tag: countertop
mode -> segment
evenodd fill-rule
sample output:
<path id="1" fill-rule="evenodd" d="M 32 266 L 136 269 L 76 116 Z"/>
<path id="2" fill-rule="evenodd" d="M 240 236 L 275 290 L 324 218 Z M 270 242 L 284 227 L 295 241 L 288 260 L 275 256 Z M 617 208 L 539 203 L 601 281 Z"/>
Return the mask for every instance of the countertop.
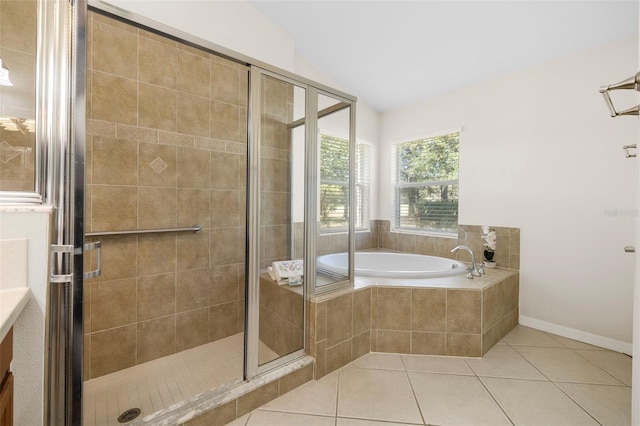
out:
<path id="1" fill-rule="evenodd" d="M 17 288 L 0 290 L 0 341 L 4 338 L 13 325 L 31 297 L 31 290 L 27 287 L 21 287 Z"/>

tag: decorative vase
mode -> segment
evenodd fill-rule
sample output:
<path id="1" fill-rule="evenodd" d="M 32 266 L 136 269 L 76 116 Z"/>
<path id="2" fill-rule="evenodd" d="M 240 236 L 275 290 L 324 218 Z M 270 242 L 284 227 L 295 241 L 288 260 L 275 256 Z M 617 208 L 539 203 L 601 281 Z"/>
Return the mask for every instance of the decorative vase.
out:
<path id="1" fill-rule="evenodd" d="M 494 251 L 484 250 L 484 257 L 488 262 L 492 262 L 495 253 Z"/>

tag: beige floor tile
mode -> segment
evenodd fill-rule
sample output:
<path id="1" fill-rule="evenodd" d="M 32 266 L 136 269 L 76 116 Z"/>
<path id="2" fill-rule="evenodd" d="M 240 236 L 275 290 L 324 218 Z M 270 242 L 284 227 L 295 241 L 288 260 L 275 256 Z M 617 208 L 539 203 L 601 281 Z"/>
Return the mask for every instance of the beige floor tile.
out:
<path id="1" fill-rule="evenodd" d="M 564 426 L 577 425 L 583 426 L 599 424 L 593 418 L 557 388 L 553 383 L 535 381 L 492 378 L 480 378 L 486 387 L 511 419 L 515 425 L 521 426 L 560 425 Z"/>
<path id="2" fill-rule="evenodd" d="M 350 364 L 350 366 L 366 368 L 404 371 L 404 366 L 402 362 L 401 355 L 385 353 L 368 353 Z"/>
<path id="3" fill-rule="evenodd" d="M 226 426 L 246 426 L 246 425 L 251 414 L 252 413 L 249 413 L 227 424 Z"/>
<path id="4" fill-rule="evenodd" d="M 466 362 L 478 376 L 527 379 L 547 381 L 547 378 L 542 374 L 510 346 L 504 345 L 495 346 L 480 359 L 467 359 Z"/>
<path id="5" fill-rule="evenodd" d="M 251 415 L 246 425 L 251 426 L 299 426 L 303 425 L 308 426 L 335 426 L 335 418 L 300 414 L 278 412 L 257 410 L 250 414 Z"/>
<path id="6" fill-rule="evenodd" d="M 564 337 L 553 334 L 550 334 L 553 338 L 557 340 L 567 347 L 574 349 L 582 349 L 599 350 L 606 351 L 607 349 L 592 345 L 582 342 Z"/>
<path id="7" fill-rule="evenodd" d="M 387 422 L 368 420 L 352 419 L 344 418 L 337 418 L 336 426 L 400 426 L 407 425 L 407 423 L 399 423 Z M 421 425 L 424 423 L 416 423 Z"/>
<path id="8" fill-rule="evenodd" d="M 546 333 L 541 331 L 519 325 L 503 338 L 504 341 L 511 345 L 535 346 L 548 347 L 565 347 L 563 344 Z"/>
<path id="9" fill-rule="evenodd" d="M 593 385 L 558 383 L 558 386 L 597 420 L 604 425 L 631 425 L 631 388 L 627 387 L 621 387 Z"/>
<path id="10" fill-rule="evenodd" d="M 487 425 L 494 426 L 511 424 L 503 412 L 476 377 L 427 373 L 409 372 L 409 377 L 426 424 L 449 425 Z"/>
<path id="11" fill-rule="evenodd" d="M 413 371 L 437 373 L 455 374 L 462 375 L 474 375 L 474 373 L 466 363 L 464 358 L 454 357 L 445 357 L 421 355 L 403 355 L 402 358 L 407 371 Z"/>
<path id="12" fill-rule="evenodd" d="M 412 423 L 421 423 L 422 419 L 407 376 L 406 372 L 355 368 L 347 368 L 340 371 L 338 399 L 338 416 L 364 419 Z"/>
<path id="13" fill-rule="evenodd" d="M 332 416 L 336 416 L 336 406 L 338 383 L 338 372 L 336 371 L 324 377 L 317 381 L 313 380 L 286 394 L 281 396 L 261 407 L 262 410 L 281 411 L 304 414 Z"/>
<path id="14" fill-rule="evenodd" d="M 632 380 L 632 358 L 624 354 L 612 351 L 576 350 L 577 353 L 583 356 L 618 379 L 628 386 L 631 386 Z"/>
<path id="15" fill-rule="evenodd" d="M 530 347 L 517 347 L 516 350 L 539 370 L 548 378 L 553 381 L 571 382 L 575 383 L 596 384 L 623 385 L 624 384 L 594 364 L 570 349 Z"/>

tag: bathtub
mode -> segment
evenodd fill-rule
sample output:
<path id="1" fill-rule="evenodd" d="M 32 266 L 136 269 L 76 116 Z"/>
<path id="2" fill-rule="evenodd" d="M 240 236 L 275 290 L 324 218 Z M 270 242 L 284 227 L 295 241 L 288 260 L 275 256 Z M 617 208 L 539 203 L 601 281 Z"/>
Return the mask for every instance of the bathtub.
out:
<path id="1" fill-rule="evenodd" d="M 468 268 L 464 263 L 454 260 L 438 257 L 404 253 L 388 252 L 355 252 L 355 275 L 388 278 L 421 278 L 446 277 L 466 274 Z M 347 276 L 347 252 L 319 256 L 317 260 L 317 268 Z"/>

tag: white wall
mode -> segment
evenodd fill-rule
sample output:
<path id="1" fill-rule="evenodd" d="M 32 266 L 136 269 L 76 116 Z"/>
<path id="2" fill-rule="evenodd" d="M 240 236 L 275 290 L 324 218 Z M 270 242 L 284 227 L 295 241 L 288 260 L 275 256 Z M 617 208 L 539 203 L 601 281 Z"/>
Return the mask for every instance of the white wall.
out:
<path id="1" fill-rule="evenodd" d="M 638 124 L 637 119 L 626 117 L 612 119 L 598 90 L 601 85 L 613 83 L 632 75 L 637 69 L 638 38 L 630 38 L 444 95 L 410 107 L 382 114 L 380 128 L 380 177 L 379 218 L 389 220 L 391 199 L 389 154 L 392 141 L 461 126 L 460 203 L 460 223 L 467 224 L 521 227 L 520 315 L 522 323 L 628 352 L 631 348 L 634 256 L 623 253 L 623 246 L 632 245 L 635 215 L 634 185 L 636 161 L 624 158 L 620 145 L 636 143 Z M 636 99 L 624 93 L 616 93 L 614 101 L 621 109 L 635 105 Z"/>
<path id="2" fill-rule="evenodd" d="M 14 325 L 14 351 L 12 369 L 15 377 L 14 394 L 14 425 L 37 425 L 43 422 L 43 404 L 45 345 L 45 319 L 48 273 L 47 269 L 48 261 L 51 207 L 45 206 L 37 207 L 3 207 L 0 213 L 0 239 L 27 239 L 27 284 L 31 291 L 31 298 Z"/>

